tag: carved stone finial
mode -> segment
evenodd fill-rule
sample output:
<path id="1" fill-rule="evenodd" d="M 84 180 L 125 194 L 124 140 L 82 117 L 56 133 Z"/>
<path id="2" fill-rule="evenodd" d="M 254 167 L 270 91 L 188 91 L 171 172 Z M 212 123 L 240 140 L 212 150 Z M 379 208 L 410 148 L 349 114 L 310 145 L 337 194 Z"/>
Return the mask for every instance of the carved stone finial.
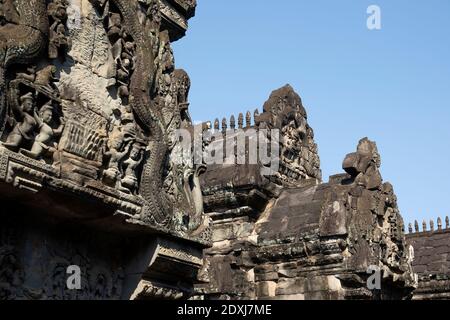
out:
<path id="1" fill-rule="evenodd" d="M 427 232 L 427 224 L 425 220 L 424 220 L 422 224 L 423 228 L 424 233 L 426 230 Z"/>
<path id="2" fill-rule="evenodd" d="M 445 219 L 446 223 L 446 228 L 447 230 L 450 226 L 450 223 L 449 218 L 450 217 L 446 216 L 446 221 Z"/>
<path id="3" fill-rule="evenodd" d="M 442 230 L 442 219 L 439 217 L 438 216 L 437 222 L 438 230 Z"/>
<path id="4" fill-rule="evenodd" d="M 226 133 L 224 132 L 226 132 L 228 127 L 227 123 L 227 119 L 225 118 L 223 118 L 222 123 L 222 132 Z"/>
<path id="5" fill-rule="evenodd" d="M 412 223 L 409 223 L 408 229 L 409 233 L 413 233 L 413 228 Z"/>
<path id="6" fill-rule="evenodd" d="M 260 125 L 259 124 L 259 110 L 257 109 L 255 109 L 254 114 L 254 121 L 256 126 Z"/>
<path id="7" fill-rule="evenodd" d="M 234 115 L 233 114 L 230 118 L 230 129 L 234 130 L 236 127 L 236 123 Z"/>
<path id="8" fill-rule="evenodd" d="M 211 121 L 206 121 L 208 122 L 204 122 L 202 125 L 202 131 L 204 132 L 212 129 L 212 126 Z"/>
<path id="9" fill-rule="evenodd" d="M 246 114 L 246 126 L 247 128 L 251 126 L 251 113 L 248 111 Z"/>
<path id="10" fill-rule="evenodd" d="M 244 124 L 244 117 L 242 113 L 239 113 L 238 120 L 238 125 L 239 129 L 242 129 Z"/>
<path id="11" fill-rule="evenodd" d="M 432 231 L 433 233 L 434 229 L 434 221 L 432 220 L 430 220 L 430 231 Z"/>
<path id="12" fill-rule="evenodd" d="M 415 220 L 414 226 L 415 232 L 419 232 L 419 224 L 417 220 Z"/>
<path id="13" fill-rule="evenodd" d="M 382 178 L 379 171 L 380 163 L 380 156 L 375 142 L 371 141 L 368 138 L 360 139 L 356 152 L 348 154 L 345 158 L 342 166 L 345 171 L 354 178 L 360 176 L 360 183 L 365 184 L 368 189 L 374 190 L 380 188 L 382 185 Z"/>
<path id="14" fill-rule="evenodd" d="M 216 118 L 214 122 L 214 130 L 216 131 L 220 130 L 220 126 L 219 119 Z"/>

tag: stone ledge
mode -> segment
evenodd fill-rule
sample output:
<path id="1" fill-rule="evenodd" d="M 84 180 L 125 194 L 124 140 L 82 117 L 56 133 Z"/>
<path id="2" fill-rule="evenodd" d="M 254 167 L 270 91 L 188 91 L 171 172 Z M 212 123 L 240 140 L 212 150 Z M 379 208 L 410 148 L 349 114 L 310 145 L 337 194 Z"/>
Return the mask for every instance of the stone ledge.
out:
<path id="1" fill-rule="evenodd" d="M 194 242 L 201 247 L 207 247 L 211 245 L 206 235 L 201 234 L 197 236 L 190 236 L 177 231 L 163 228 L 144 222 L 141 217 L 145 201 L 140 197 L 122 192 L 109 187 L 95 180 L 86 182 L 83 187 L 73 182 L 62 179 L 59 170 L 54 167 L 12 151 L 0 146 L 0 190 L 3 190 L 2 194 L 13 200 L 22 199 L 31 210 L 35 209 L 47 212 L 53 218 L 77 221 L 81 223 L 88 223 L 121 232 L 132 232 L 164 234 L 190 242 Z M 55 209 L 49 211 L 49 207 Z"/>

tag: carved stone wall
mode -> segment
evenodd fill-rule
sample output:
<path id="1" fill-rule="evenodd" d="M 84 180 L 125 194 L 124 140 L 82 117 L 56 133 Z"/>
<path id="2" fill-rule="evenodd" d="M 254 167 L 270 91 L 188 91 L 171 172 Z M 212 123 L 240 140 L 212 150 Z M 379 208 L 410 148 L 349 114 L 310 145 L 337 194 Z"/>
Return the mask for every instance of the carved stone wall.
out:
<path id="1" fill-rule="evenodd" d="M 130 256 L 136 253 L 146 259 L 144 246 L 135 239 L 126 239 L 120 236 L 115 237 L 106 233 L 95 233 L 85 228 L 72 228 L 68 225 L 64 225 L 64 231 L 57 225 L 43 224 L 33 219 L 20 223 L 3 219 L 1 230 L 0 251 L 0 299 L 96 299 L 121 299 L 131 287 L 136 287 L 140 279 L 133 279 L 134 269 L 124 254 L 127 247 L 134 251 Z M 69 290 L 66 283 L 68 278 L 67 269 L 73 265 L 79 266 L 81 270 L 81 290 Z M 149 261 L 143 262 L 138 268 L 141 273 L 147 269 Z M 12 209 L 9 214 L 22 214 L 18 209 Z"/>
<path id="2" fill-rule="evenodd" d="M 202 197 L 199 193 L 199 176 L 204 172 L 204 167 L 187 164 L 175 165 L 171 162 L 174 151 L 176 130 L 192 126 L 188 110 L 189 76 L 182 70 L 176 69 L 171 44 L 186 33 L 188 19 L 194 16 L 196 1 L 185 0 L 1 0 L 0 5 L 0 183 L 2 207 L 13 204 L 13 218 L 3 225 L 1 236 L 21 230 L 17 236 L 17 243 L 5 243 L 3 262 L 21 267 L 17 275 L 4 275 L 2 286 L 17 286 L 15 293 L 4 294 L 4 299 L 14 297 L 36 299 L 54 297 L 43 291 L 44 280 L 53 275 L 34 271 L 25 264 L 35 263 L 43 266 L 54 257 L 64 265 L 77 262 L 74 256 L 79 255 L 88 277 L 86 281 L 95 281 L 95 267 L 106 268 L 100 281 L 106 287 L 122 268 L 126 278 L 126 268 L 134 260 L 147 261 L 146 267 L 136 272 L 140 277 L 132 290 L 110 289 L 114 293 L 100 294 L 99 298 L 130 298 L 140 279 L 154 289 L 134 293 L 135 298 L 161 297 L 160 290 L 165 298 L 180 298 L 190 293 L 200 265 L 201 250 L 210 244 L 209 218 L 203 213 Z M 89 244 L 98 232 L 108 234 L 104 241 L 114 247 L 109 251 L 118 261 L 100 254 Z M 93 298 L 97 289 L 86 286 L 75 295 L 65 292 L 61 282 L 55 289 L 59 292 L 54 298 Z M 127 237 L 136 238 L 138 243 L 145 242 L 152 250 L 140 250 L 132 243 L 125 245 L 120 242 Z M 27 248 L 36 241 L 47 244 L 37 245 L 35 256 L 30 255 Z M 86 237 L 77 237 L 77 228 L 86 229 Z M 37 211 L 45 218 L 41 221 L 32 217 Z M 17 276 L 32 280 L 17 284 Z M 39 223 L 44 224 L 40 230 L 32 227 Z M 49 224 L 62 223 L 56 230 Z M 58 268 L 55 277 L 62 277 Z M 25 292 L 30 285 L 31 294 Z"/>

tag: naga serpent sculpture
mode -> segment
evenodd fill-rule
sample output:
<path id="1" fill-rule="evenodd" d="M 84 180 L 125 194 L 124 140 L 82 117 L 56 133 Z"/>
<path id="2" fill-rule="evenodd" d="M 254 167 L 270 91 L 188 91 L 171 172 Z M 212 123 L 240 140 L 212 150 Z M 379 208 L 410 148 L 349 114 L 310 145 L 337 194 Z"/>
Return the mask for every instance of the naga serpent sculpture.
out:
<path id="1" fill-rule="evenodd" d="M 152 54 L 152 39 L 145 35 L 145 26 L 140 23 L 135 6 L 130 6 L 130 0 L 109 0 L 117 7 L 124 18 L 124 23 L 136 44 L 136 67 L 130 82 L 130 104 L 140 125 L 149 135 L 148 155 L 144 165 L 141 180 L 141 194 L 146 201 L 140 218 L 154 224 L 159 227 L 171 228 L 173 205 L 168 200 L 163 191 L 163 172 L 168 150 L 164 125 L 159 111 L 154 109 L 154 105 L 150 96 L 150 89 L 154 80 L 153 70 L 155 69 Z M 15 64 L 29 64 L 38 58 L 42 57 L 48 46 L 49 23 L 47 13 L 47 0 L 0 0 L 2 5 L 0 33 L 0 132 L 3 132 L 5 122 L 7 82 L 8 68 Z M 98 0 L 88 0 L 97 8 L 105 1 Z"/>
<path id="2" fill-rule="evenodd" d="M 163 172 L 168 150 L 166 140 L 165 127 L 162 121 L 163 118 L 158 110 L 154 110 L 154 104 L 150 97 L 150 89 L 155 80 L 153 75 L 154 65 L 154 58 L 152 52 L 152 40 L 149 35 L 145 36 L 144 27 L 140 22 L 134 6 L 130 6 L 130 0 L 110 0 L 118 9 L 123 17 L 124 23 L 127 28 L 129 33 L 136 43 L 136 66 L 130 81 L 130 104 L 138 119 L 139 124 L 150 134 L 149 150 L 149 154 L 145 162 L 141 178 L 141 194 L 145 201 L 145 204 L 141 218 L 146 219 L 150 219 L 150 222 L 161 227 L 170 228 L 173 205 L 168 200 L 163 191 Z M 90 0 L 96 8 L 99 4 L 98 0 Z"/>

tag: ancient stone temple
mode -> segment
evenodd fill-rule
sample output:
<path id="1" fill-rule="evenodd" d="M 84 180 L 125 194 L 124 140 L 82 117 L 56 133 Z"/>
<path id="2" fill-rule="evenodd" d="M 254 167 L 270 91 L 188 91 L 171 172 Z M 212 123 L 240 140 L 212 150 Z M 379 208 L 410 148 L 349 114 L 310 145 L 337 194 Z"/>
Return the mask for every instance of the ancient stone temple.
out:
<path id="1" fill-rule="evenodd" d="M 417 225 L 405 239 L 404 226 L 392 184 L 383 181 L 380 173 L 381 159 L 375 143 L 364 137 L 343 162 L 343 172 L 323 182 L 318 151 L 305 109 L 298 94 L 288 85 L 273 92 L 261 110 L 194 127 L 189 112 L 190 79 L 186 72 L 176 68 L 171 43 L 183 37 L 196 8 L 196 0 L 0 0 L 0 299 L 418 299 L 449 298 L 448 241 L 448 219 L 420 233 Z M 371 276 L 379 276 L 379 286 L 370 287 Z M 190 139 L 180 139 L 180 132 L 191 134 Z"/>
<path id="2" fill-rule="evenodd" d="M 187 100 L 190 81 L 185 71 L 176 69 L 170 43 L 185 35 L 188 19 L 194 15 L 196 0 L 0 0 L 0 181 L 1 213 L 0 240 L 0 299 L 173 299 L 191 296 L 202 261 L 202 250 L 210 244 L 210 220 L 203 212 L 199 176 L 204 170 L 204 166 L 174 163 L 171 155 L 177 143 L 175 130 L 191 126 Z M 69 290 L 66 281 L 69 271 L 78 269 L 81 278 L 78 290 Z"/>
<path id="3" fill-rule="evenodd" d="M 345 173 L 331 176 L 328 183 L 322 183 L 320 164 L 312 128 L 308 125 L 306 112 L 299 97 L 289 85 L 273 92 L 264 106 L 261 114 L 256 110 L 253 123 L 248 112 L 245 126 L 239 114 L 239 127 L 246 131 L 259 131 L 269 128 L 279 130 L 280 162 L 279 169 L 273 174 L 265 175 L 264 164 L 249 165 L 233 164 L 210 166 L 202 179 L 205 209 L 213 220 L 213 247 L 205 251 L 205 264 L 200 275 L 203 282 L 197 286 L 197 294 L 205 299 L 407 299 L 417 284 L 411 265 L 411 250 L 405 239 L 403 222 L 397 206 L 395 193 L 391 184 L 383 183 L 379 170 L 381 162 L 375 143 L 366 138 L 359 141 L 356 152 L 348 154 L 343 163 Z M 222 126 L 222 139 L 216 139 L 208 148 L 233 144 L 234 116 L 229 127 L 225 119 Z M 381 271 L 381 290 L 370 290 L 367 284 L 371 268 Z M 215 120 L 215 129 L 219 130 L 219 121 Z"/>

